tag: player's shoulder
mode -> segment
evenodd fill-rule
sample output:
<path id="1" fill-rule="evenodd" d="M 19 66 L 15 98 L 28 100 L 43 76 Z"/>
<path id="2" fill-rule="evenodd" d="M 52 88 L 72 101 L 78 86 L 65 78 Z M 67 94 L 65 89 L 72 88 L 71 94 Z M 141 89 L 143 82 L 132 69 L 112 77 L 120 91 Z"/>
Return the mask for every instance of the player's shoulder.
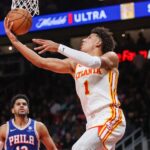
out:
<path id="1" fill-rule="evenodd" d="M 37 125 L 39 126 L 43 126 L 45 124 L 39 121 L 35 120 Z"/>
<path id="2" fill-rule="evenodd" d="M 104 54 L 111 56 L 112 57 L 117 57 L 118 59 L 118 57 L 117 53 L 113 51 L 110 51 Z"/>
<path id="3" fill-rule="evenodd" d="M 1 130 L 7 129 L 7 125 L 8 126 L 6 122 L 4 125 L 3 123 L 0 127 Z"/>
<path id="4" fill-rule="evenodd" d="M 1 125 L 0 128 L 0 133 L 5 135 L 5 134 L 7 131 L 8 126 L 6 122 L 5 124 Z"/>
<path id="5" fill-rule="evenodd" d="M 44 135 L 42 134 L 46 133 L 44 132 L 48 130 L 45 124 L 39 121 L 36 121 L 36 130 L 39 136 L 40 137 Z"/>
<path id="6" fill-rule="evenodd" d="M 119 60 L 117 53 L 113 51 L 110 51 L 106 53 L 103 55 L 114 61 L 118 62 Z"/>
<path id="7" fill-rule="evenodd" d="M 39 121 L 36 121 L 36 126 L 37 130 L 43 130 L 41 129 L 45 128 L 45 124 Z"/>

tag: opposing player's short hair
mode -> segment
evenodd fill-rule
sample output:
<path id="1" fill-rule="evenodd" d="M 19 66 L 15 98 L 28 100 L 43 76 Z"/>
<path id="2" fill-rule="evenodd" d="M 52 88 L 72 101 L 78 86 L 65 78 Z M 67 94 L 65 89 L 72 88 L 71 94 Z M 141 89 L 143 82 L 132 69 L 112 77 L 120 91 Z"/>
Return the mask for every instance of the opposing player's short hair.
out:
<path id="1" fill-rule="evenodd" d="M 92 33 L 96 33 L 98 36 L 102 41 L 102 49 L 103 53 L 105 53 L 109 51 L 113 51 L 115 48 L 115 46 L 116 44 L 111 32 L 110 32 L 108 28 L 100 27 L 96 27 L 92 29 L 91 32 Z"/>
<path id="2" fill-rule="evenodd" d="M 20 99 L 24 99 L 27 103 L 27 104 L 29 108 L 29 101 L 28 97 L 24 94 L 18 94 L 14 96 L 11 100 L 11 107 L 12 109 L 14 105 L 16 101 L 16 100 Z"/>

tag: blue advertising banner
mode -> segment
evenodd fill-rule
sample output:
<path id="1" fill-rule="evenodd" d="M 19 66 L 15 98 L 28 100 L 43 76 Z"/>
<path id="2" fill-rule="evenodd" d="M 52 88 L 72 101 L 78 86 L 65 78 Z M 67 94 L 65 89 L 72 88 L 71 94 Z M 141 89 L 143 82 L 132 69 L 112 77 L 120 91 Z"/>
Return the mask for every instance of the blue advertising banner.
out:
<path id="1" fill-rule="evenodd" d="M 5 29 L 4 31 L 3 21 L 1 21 L 0 24 L 0 35 L 5 35 Z"/>
<path id="2" fill-rule="evenodd" d="M 113 6 L 101 8 L 89 9 L 77 11 L 70 12 L 64 13 L 55 14 L 51 15 L 40 16 L 33 18 L 33 25 L 30 31 L 44 30 L 49 29 L 67 27 L 72 26 L 76 26 L 85 24 L 89 24 L 112 21 L 121 19 L 120 18 L 120 8 L 118 4 L 117 6 Z"/>
<path id="3" fill-rule="evenodd" d="M 150 16 L 150 1 L 145 1 L 147 2 L 143 2 L 135 3 L 135 18 L 143 17 L 146 16 Z"/>
<path id="4" fill-rule="evenodd" d="M 141 17 L 150 16 L 150 1 L 144 1 L 146 2 L 128 3 L 127 3 L 119 5 L 108 6 L 104 7 L 94 8 L 76 11 L 61 13 L 46 15 L 41 16 L 37 16 L 33 18 L 33 24 L 31 29 L 29 30 L 32 31 L 38 31 L 47 30 L 51 29 L 68 27 L 75 26 L 83 25 L 88 24 L 92 24 L 105 22 L 121 20 L 138 18 Z M 0 22 L 0 35 L 5 35 L 5 33 L 3 25 L 3 22 L 4 21 Z"/>

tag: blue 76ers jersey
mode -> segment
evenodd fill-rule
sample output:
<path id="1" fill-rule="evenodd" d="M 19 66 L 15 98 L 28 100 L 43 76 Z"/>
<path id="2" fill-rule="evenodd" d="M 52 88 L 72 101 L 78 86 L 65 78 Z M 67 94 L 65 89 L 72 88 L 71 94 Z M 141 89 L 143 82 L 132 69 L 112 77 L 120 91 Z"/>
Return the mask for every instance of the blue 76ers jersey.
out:
<path id="1" fill-rule="evenodd" d="M 5 150 L 39 150 L 39 143 L 38 136 L 36 130 L 36 121 L 35 121 L 31 119 L 30 118 L 27 124 L 24 128 L 20 128 L 16 126 L 13 119 L 11 121 L 10 119 L 7 123 L 8 128 L 7 132 L 7 136 L 5 144 Z"/>

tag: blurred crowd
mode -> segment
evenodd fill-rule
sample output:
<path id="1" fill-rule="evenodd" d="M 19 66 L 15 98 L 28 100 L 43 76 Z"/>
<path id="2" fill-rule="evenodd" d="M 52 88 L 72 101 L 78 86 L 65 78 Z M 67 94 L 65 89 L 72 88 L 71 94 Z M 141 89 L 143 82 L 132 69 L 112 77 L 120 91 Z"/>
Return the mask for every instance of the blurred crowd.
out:
<path id="1" fill-rule="evenodd" d="M 60 150 L 69 150 L 73 144 L 82 134 L 85 130 L 85 126 L 86 122 L 81 107 L 80 102 L 75 92 L 75 87 L 74 82 L 71 76 L 58 74 L 39 69 L 35 67 L 25 60 L 20 54 L 15 54 L 17 55 L 11 56 L 15 59 L 21 59 L 24 63 L 25 69 L 23 74 L 16 76 L 12 76 L 5 78 L 5 76 L 0 78 L 0 124 L 2 124 L 6 121 L 11 118 L 10 109 L 10 101 L 12 97 L 16 94 L 21 93 L 25 94 L 29 97 L 30 101 L 30 117 L 43 122 L 48 127 L 49 131 L 55 142 Z M 121 102 L 127 121 L 127 128 L 126 132 L 125 137 L 134 131 L 136 128 L 141 127 L 144 131 L 146 136 L 149 137 L 150 133 L 150 80 L 149 81 L 150 75 L 150 63 L 149 59 L 145 59 L 141 56 L 138 62 L 135 58 L 132 62 L 126 61 L 120 63 L 119 68 L 120 74 L 118 88 L 118 97 Z M 133 50 L 142 48 L 149 49 L 150 45 L 145 41 L 147 40 L 142 40 L 134 44 L 130 44 L 128 37 L 127 35 L 128 46 L 126 42 L 126 47 L 130 46 Z M 126 40 L 119 43 L 120 49 L 124 49 L 125 44 Z M 5 59 L 3 55 L 0 60 Z M 58 54 L 56 57 L 60 57 Z"/>

